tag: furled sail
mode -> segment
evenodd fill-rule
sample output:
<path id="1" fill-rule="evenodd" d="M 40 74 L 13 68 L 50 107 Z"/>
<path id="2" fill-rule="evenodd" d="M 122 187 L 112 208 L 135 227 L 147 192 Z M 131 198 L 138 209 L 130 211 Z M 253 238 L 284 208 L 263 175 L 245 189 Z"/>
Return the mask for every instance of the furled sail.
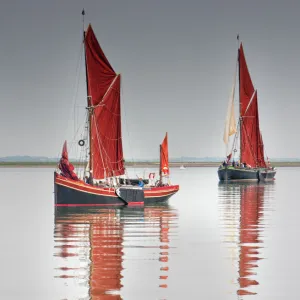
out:
<path id="1" fill-rule="evenodd" d="M 248 69 L 246 61 L 242 44 L 241 43 L 239 50 L 239 66 L 240 88 L 240 115 L 242 119 L 241 122 L 241 161 L 245 162 L 253 167 L 267 167 L 264 159 L 264 153 L 262 137 L 260 132 L 259 123 L 258 105 L 257 98 L 257 92 L 254 88 Z"/>
<path id="2" fill-rule="evenodd" d="M 74 173 L 74 168 L 73 164 L 69 162 L 67 146 L 67 142 L 65 141 L 63 146 L 61 158 L 59 164 L 59 168 L 61 172 L 61 175 L 69 179 L 74 179 L 72 180 L 78 181 L 79 180 L 75 172 Z"/>
<path id="3" fill-rule="evenodd" d="M 169 173 L 169 166 L 168 149 L 168 136 L 166 132 L 166 135 L 161 145 L 160 146 L 160 171 L 162 175 L 168 175 Z"/>
<path id="4" fill-rule="evenodd" d="M 225 144 L 227 145 L 229 140 L 229 137 L 234 134 L 236 133 L 236 124 L 234 112 L 234 97 L 235 93 L 236 77 L 236 72 L 237 68 L 235 68 L 234 81 L 232 87 L 230 96 L 228 104 L 227 113 L 225 122 L 225 126 L 223 139 Z"/>
<path id="5" fill-rule="evenodd" d="M 90 124 L 91 137 L 90 144 L 91 165 L 90 167 L 93 172 L 93 178 L 100 179 L 125 174 L 124 166 L 121 127 L 120 87 L 121 83 L 120 75 L 116 74 L 106 57 L 99 44 L 90 24 L 85 35 L 86 66 L 87 72 L 88 92 L 88 104 L 90 108 L 91 119 Z"/>

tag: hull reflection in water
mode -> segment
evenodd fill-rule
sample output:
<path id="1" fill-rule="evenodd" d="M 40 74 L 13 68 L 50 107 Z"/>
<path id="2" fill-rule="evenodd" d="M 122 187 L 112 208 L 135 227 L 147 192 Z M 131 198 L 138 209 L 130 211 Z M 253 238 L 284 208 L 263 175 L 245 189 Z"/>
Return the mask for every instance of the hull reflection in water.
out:
<path id="1" fill-rule="evenodd" d="M 224 242 L 228 244 L 235 264 L 238 266 L 237 270 L 238 274 L 236 284 L 238 285 L 236 293 L 240 296 L 245 295 L 256 295 L 255 286 L 261 284 L 257 281 L 256 276 L 258 269 L 258 262 L 262 259 L 261 250 L 263 246 L 262 232 L 265 226 L 263 216 L 265 203 L 274 187 L 274 182 L 261 184 L 253 183 L 231 184 L 219 183 L 219 205 L 221 213 L 221 218 L 225 232 L 224 236 L 225 240 Z"/>
<path id="2" fill-rule="evenodd" d="M 123 299 L 120 292 L 127 281 L 124 274 L 124 263 L 130 256 L 126 255 L 133 248 L 138 249 L 138 257 L 140 261 L 153 259 L 153 252 L 156 247 L 157 263 L 151 261 L 157 268 L 159 272 L 159 278 L 152 278 L 146 273 L 147 278 L 142 281 L 149 285 L 153 285 L 154 291 L 157 287 L 157 279 L 161 288 L 167 288 L 169 245 L 170 228 L 174 227 L 174 220 L 177 221 L 177 212 L 166 203 L 152 206 L 136 207 L 104 208 L 98 209 L 94 208 L 74 207 L 67 208 L 63 207 L 56 208 L 54 237 L 55 241 L 55 256 L 56 262 L 55 277 L 64 282 L 67 286 L 73 285 L 70 291 L 64 291 L 62 297 L 70 297 L 72 292 L 76 296 L 95 300 L 106 299 Z M 151 257 L 143 257 L 144 252 L 140 251 L 139 248 L 151 248 Z M 135 277 L 141 277 L 144 273 L 136 273 Z"/>

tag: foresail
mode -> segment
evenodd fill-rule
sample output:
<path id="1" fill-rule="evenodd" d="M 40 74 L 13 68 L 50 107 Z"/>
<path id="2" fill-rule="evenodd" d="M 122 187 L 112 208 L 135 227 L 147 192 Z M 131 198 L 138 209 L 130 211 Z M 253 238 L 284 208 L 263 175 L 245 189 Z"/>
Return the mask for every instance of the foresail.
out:
<path id="1" fill-rule="evenodd" d="M 235 68 L 234 81 L 232 87 L 230 96 L 228 104 L 227 113 L 225 123 L 224 134 L 223 139 L 225 144 L 227 145 L 229 141 L 229 137 L 237 132 L 236 129 L 236 124 L 234 110 L 234 98 L 235 94 L 236 76 L 236 72 L 237 68 Z"/>
<path id="2" fill-rule="evenodd" d="M 258 109 L 257 92 L 254 88 L 248 69 L 246 61 L 242 44 L 241 45 L 239 51 L 239 56 L 240 100 L 240 115 L 242 119 L 241 124 L 241 161 L 245 162 L 253 167 L 265 167 L 266 165 L 265 161 L 264 161 L 263 144 L 262 138 L 260 133 Z"/>
<path id="3" fill-rule="evenodd" d="M 168 136 L 166 132 L 166 135 L 160 147 L 160 173 L 163 175 L 168 175 L 169 173 L 169 163 L 168 146 Z"/>
<path id="4" fill-rule="evenodd" d="M 90 25 L 86 34 L 85 42 L 88 86 L 88 91 L 91 119 L 90 124 L 91 138 L 90 142 L 91 152 L 91 167 L 93 174 L 93 178 L 98 179 L 103 179 L 109 177 L 125 174 L 122 143 L 121 122 L 120 91 L 121 80 L 120 75 L 117 75 L 106 58 L 97 40 Z"/>

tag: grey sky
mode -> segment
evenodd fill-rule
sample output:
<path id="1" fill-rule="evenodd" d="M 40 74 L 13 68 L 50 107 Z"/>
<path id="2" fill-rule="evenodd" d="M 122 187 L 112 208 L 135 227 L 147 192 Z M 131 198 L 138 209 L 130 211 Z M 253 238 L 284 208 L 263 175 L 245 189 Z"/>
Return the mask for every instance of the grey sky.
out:
<path id="1" fill-rule="evenodd" d="M 258 91 L 262 133 L 268 157 L 300 157 L 298 135 L 300 124 L 299 84 L 300 22 L 300 1 L 194 1 L 160 0 L 145 1 L 135 0 L 73 1 L 11 0 L 1 4 L 0 19 L 0 89 L 1 93 L 0 132 L 2 139 L 0 156 L 21 154 L 55 156 L 60 152 L 64 139 L 71 140 L 73 135 L 72 108 L 76 78 L 76 70 L 82 36 L 81 9 L 86 9 L 86 23 L 91 22 L 100 43 L 114 69 L 122 74 L 123 134 L 124 152 L 126 158 L 158 157 L 158 146 L 167 130 L 169 134 L 169 156 L 223 156 L 225 151 L 222 139 L 224 122 L 237 53 L 236 33 L 240 34 L 253 82 Z M 85 105 L 85 90 L 84 73 L 82 68 L 77 104 Z"/>

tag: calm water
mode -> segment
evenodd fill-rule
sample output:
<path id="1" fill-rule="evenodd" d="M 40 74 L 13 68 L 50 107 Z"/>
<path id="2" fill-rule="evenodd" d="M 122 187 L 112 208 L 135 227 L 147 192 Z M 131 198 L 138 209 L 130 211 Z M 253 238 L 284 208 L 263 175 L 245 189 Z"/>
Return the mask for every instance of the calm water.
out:
<path id="1" fill-rule="evenodd" d="M 222 185 L 218 183 L 216 169 L 208 168 L 172 169 L 172 182 L 181 184 L 181 191 L 171 198 L 168 205 L 133 208 L 128 207 L 104 209 L 61 208 L 55 211 L 53 204 L 53 170 L 45 168 L 29 169 L 0 168 L 1 194 L 1 266 L 0 299 L 49 299 L 53 300 L 74 299 L 219 299 L 299 299 L 298 284 L 300 262 L 299 255 L 300 201 L 298 197 L 300 168 L 280 168 L 275 182 L 271 184 Z M 130 170 L 132 174 L 143 173 L 142 169 Z"/>

